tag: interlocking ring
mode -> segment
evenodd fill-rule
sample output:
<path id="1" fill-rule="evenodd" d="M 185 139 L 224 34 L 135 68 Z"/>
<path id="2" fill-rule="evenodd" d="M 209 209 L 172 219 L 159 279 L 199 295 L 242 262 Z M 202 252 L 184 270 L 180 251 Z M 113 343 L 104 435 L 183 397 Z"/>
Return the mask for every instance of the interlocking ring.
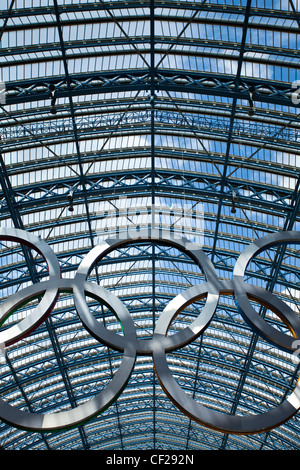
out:
<path id="1" fill-rule="evenodd" d="M 274 234 L 256 241 L 247 247 L 237 260 L 232 280 L 222 281 L 218 279 L 214 266 L 198 245 L 176 237 L 162 238 L 159 231 L 151 230 L 142 232 L 135 238 L 108 239 L 91 250 L 79 266 L 74 279 L 65 279 L 61 277 L 59 266 L 56 256 L 47 244 L 31 234 L 20 230 L 2 229 L 0 233 L 0 240 L 12 240 L 26 244 L 40 253 L 47 262 L 49 270 L 49 279 L 25 288 L 4 301 L 0 308 L 0 321 L 4 319 L 20 305 L 34 298 L 42 296 L 42 300 L 32 313 L 18 324 L 0 333 L 0 337 L 6 345 L 12 344 L 30 333 L 49 315 L 54 306 L 60 292 L 69 291 L 73 292 L 75 308 L 85 328 L 100 342 L 124 354 L 119 369 L 107 386 L 91 400 L 68 411 L 51 414 L 33 413 L 17 409 L 0 399 L 0 418 L 7 423 L 26 430 L 43 432 L 60 430 L 79 425 L 97 415 L 115 401 L 124 388 L 132 373 L 137 355 L 152 355 L 156 373 L 163 389 L 174 404 L 188 416 L 203 425 L 227 433 L 246 434 L 266 431 L 286 422 L 300 409 L 300 389 L 299 380 L 291 395 L 278 406 L 267 412 L 249 416 L 233 416 L 213 410 L 202 405 L 184 392 L 174 378 L 167 362 L 166 353 L 177 349 L 196 339 L 208 326 L 214 315 L 221 294 L 229 294 L 234 296 L 240 312 L 253 329 L 270 342 L 291 352 L 295 350 L 293 343 L 300 338 L 300 320 L 290 307 L 274 295 L 261 288 L 244 282 L 244 276 L 247 265 L 253 257 L 267 247 L 280 243 L 300 243 L 300 232 L 287 232 Z M 87 279 L 95 265 L 114 249 L 136 242 L 157 242 L 175 247 L 189 255 L 202 270 L 205 276 L 205 282 L 191 287 L 175 297 L 166 307 L 156 323 L 152 339 L 138 339 L 133 321 L 126 307 L 115 294 Z M 90 311 L 86 299 L 87 295 L 106 305 L 118 317 L 123 329 L 123 336 L 107 329 L 97 321 Z M 206 298 L 205 304 L 200 313 L 189 326 L 179 332 L 168 336 L 168 331 L 174 318 L 189 305 L 196 301 Z M 252 299 L 269 308 L 282 319 L 292 333 L 292 337 L 275 329 L 259 316 L 250 303 Z"/>
<path id="2" fill-rule="evenodd" d="M 214 287 L 214 281 L 216 278 L 216 273 L 213 265 L 198 245 L 192 243 L 187 240 L 175 237 L 166 239 L 162 238 L 158 230 L 142 230 L 138 237 L 110 239 L 104 241 L 92 249 L 80 265 L 75 276 L 76 284 L 80 287 L 86 280 L 93 267 L 109 253 L 116 249 L 134 242 L 134 241 L 143 242 L 155 241 L 172 246 L 188 254 L 203 271 L 206 278 L 210 280 L 210 289 L 207 293 L 207 297 L 206 304 L 200 316 L 195 319 L 191 326 L 171 337 L 160 336 L 160 341 L 164 346 L 164 350 L 172 350 L 180 347 L 188 341 L 195 339 L 207 326 L 210 321 L 217 306 L 218 300 L 218 291 Z M 103 330 L 84 303 L 76 302 L 77 295 L 75 293 L 75 304 L 77 307 L 77 311 L 84 325 L 97 340 L 103 341 Z M 193 291 L 189 291 L 172 302 L 170 312 L 167 308 L 159 319 L 155 329 L 156 334 L 172 319 L 174 302 L 177 303 L 184 299 L 187 306 L 189 302 L 189 297 Z M 136 346 L 136 350 L 138 354 L 151 354 L 153 350 L 154 339 L 139 339 L 135 338 Z M 105 334 L 107 339 L 110 335 L 110 341 L 106 343 L 113 348 L 120 350 L 124 350 L 125 344 L 125 338 L 113 332 Z M 204 297 L 207 292 L 202 292 L 202 287 L 194 286 L 200 297 Z M 81 299 L 83 296 L 83 289 L 81 286 Z"/>
<path id="3" fill-rule="evenodd" d="M 58 261 L 55 255 L 49 246 L 31 234 L 18 230 L 8 229 L 2 230 L 0 232 L 0 240 L 11 240 L 23 243 L 38 251 L 48 263 L 49 271 L 49 280 L 41 282 L 25 288 L 5 301 L 0 307 L 2 321 L 20 305 L 38 297 L 43 296 L 41 301 L 31 314 L 16 325 L 4 331 L 0 337 L 6 345 L 14 343 L 34 330 L 50 313 L 54 306 L 60 292 L 73 291 L 77 306 L 81 309 L 81 303 L 87 303 L 81 296 L 82 288 L 85 293 L 109 306 L 113 312 L 115 312 L 122 324 L 126 341 L 122 360 L 119 369 L 104 390 L 97 394 L 94 398 L 83 404 L 70 410 L 53 414 L 35 413 L 19 410 L 0 398 L 0 419 L 18 428 L 33 431 L 48 432 L 66 429 L 82 424 L 104 410 L 113 403 L 123 390 L 130 376 L 135 363 L 136 351 L 130 339 L 135 337 L 134 325 L 128 311 L 122 302 L 110 292 L 95 284 L 84 282 L 79 286 L 74 279 L 61 279 Z M 108 330 L 101 329 L 105 341 Z"/>
<path id="4" fill-rule="evenodd" d="M 46 291 L 40 303 L 33 311 L 30 316 L 24 319 L 16 325 L 0 333 L 0 342 L 6 346 L 10 345 L 25 337 L 39 325 L 50 313 L 57 299 L 58 291 L 58 286 L 55 285 Z M 0 231 L 0 240 L 10 241 L 20 243 L 38 252 L 44 259 L 47 263 L 50 279 L 60 279 L 61 275 L 60 267 L 57 259 L 54 253 L 47 243 L 32 234 L 22 230 L 16 229 L 8 229 L 2 228 Z M 30 288 L 11 296 L 0 306 L 0 326 L 18 306 L 34 298 Z"/>

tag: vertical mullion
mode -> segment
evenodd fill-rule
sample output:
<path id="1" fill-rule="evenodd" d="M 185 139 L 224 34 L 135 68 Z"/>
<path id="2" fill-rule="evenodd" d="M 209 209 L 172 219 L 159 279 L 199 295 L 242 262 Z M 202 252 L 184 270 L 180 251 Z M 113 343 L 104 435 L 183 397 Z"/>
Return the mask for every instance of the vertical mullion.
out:
<path id="1" fill-rule="evenodd" d="M 155 46 L 155 9 L 154 0 L 150 0 L 150 30 L 151 52 L 150 63 L 151 85 L 150 95 L 151 117 L 151 196 L 152 218 L 152 228 L 155 229 L 155 50 L 154 52 Z M 153 332 L 155 325 L 155 245 L 152 241 L 152 318 Z M 155 392 L 156 394 L 155 385 L 155 372 L 153 367 L 153 449 L 156 449 L 156 409 Z"/>

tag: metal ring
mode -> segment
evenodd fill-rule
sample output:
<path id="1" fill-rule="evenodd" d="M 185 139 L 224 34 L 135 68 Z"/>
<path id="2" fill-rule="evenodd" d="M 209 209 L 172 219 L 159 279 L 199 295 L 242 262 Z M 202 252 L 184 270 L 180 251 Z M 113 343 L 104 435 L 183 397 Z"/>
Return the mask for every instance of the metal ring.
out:
<path id="1" fill-rule="evenodd" d="M 80 278 L 75 277 L 73 285 L 73 291 L 75 307 L 82 322 L 85 327 L 94 338 L 112 348 L 119 351 L 126 351 L 129 347 L 134 349 L 136 354 L 137 349 L 137 342 L 135 326 L 128 310 L 121 300 L 111 292 L 104 288 L 96 284 L 85 281 L 82 282 Z M 90 311 L 85 298 L 86 294 L 94 298 L 99 300 L 107 306 L 118 318 L 122 326 L 122 330 L 127 332 L 124 336 L 107 329 L 98 321 Z"/>
<path id="2" fill-rule="evenodd" d="M 143 242 L 156 241 L 162 244 L 172 246 L 185 253 L 196 262 L 196 263 L 203 271 L 208 283 L 206 286 L 208 294 L 207 300 L 201 315 L 201 321 L 197 317 L 191 326 L 177 334 L 167 338 L 161 338 L 165 345 L 166 349 L 180 347 L 183 341 L 185 342 L 194 338 L 195 334 L 199 334 L 199 327 L 203 330 L 202 319 L 205 318 L 205 328 L 212 317 L 218 301 L 218 285 L 217 275 L 213 265 L 209 259 L 201 249 L 198 244 L 193 243 L 186 239 L 177 237 L 163 238 L 159 230 L 148 230 L 142 230 L 137 236 L 129 238 L 125 237 L 121 237 L 116 239 L 108 239 L 93 248 L 83 260 L 78 268 L 75 278 L 78 285 L 83 284 L 95 265 L 111 252 L 116 249 L 127 245 L 134 242 Z M 173 300 L 158 321 L 157 329 L 162 322 L 168 321 L 169 316 L 175 315 L 192 301 L 193 296 L 203 288 L 201 284 L 190 289 Z M 137 340 L 137 354 L 150 354 L 154 346 L 154 342 L 153 338 Z M 116 349 L 124 350 L 124 339 L 115 333 L 111 333 L 110 342 L 110 346 Z M 90 329 L 91 335 L 98 327 L 97 323 L 90 312 L 86 309 L 84 315 L 84 321 L 90 325 Z M 81 309 L 79 308 L 80 315 L 82 315 Z"/>
<path id="3" fill-rule="evenodd" d="M 216 291 L 216 285 L 212 286 L 208 281 L 199 285 L 193 286 L 175 297 L 166 307 L 157 321 L 154 331 L 153 338 L 145 340 L 139 340 L 138 353 L 143 354 L 151 354 L 156 348 L 158 342 L 160 346 L 165 352 L 175 350 L 187 344 L 192 341 L 202 333 L 208 326 L 215 312 L 219 298 L 219 292 Z M 189 305 L 196 301 L 204 298 L 206 296 L 206 302 L 199 315 L 193 321 L 191 325 L 176 333 L 168 336 L 167 333 L 173 319 Z"/>
<path id="4" fill-rule="evenodd" d="M 49 315 L 56 301 L 58 293 L 57 286 L 45 292 L 43 298 L 36 308 L 25 318 L 15 325 L 1 332 L 0 333 L 0 343 L 8 346 L 27 336 L 32 331 Z M 47 243 L 34 235 L 25 231 L 17 229 L 0 228 L 0 240 L 11 241 L 17 242 L 23 244 L 36 251 L 43 257 L 47 264 L 50 278 L 56 279 L 61 277 L 61 273 L 59 263 L 53 251 Z M 31 296 L 31 292 L 34 292 L 35 288 L 31 288 L 24 289 L 13 295 L 0 305 L 0 325 L 2 325 L 5 321 L 21 303 L 27 302 Z"/>
<path id="5" fill-rule="evenodd" d="M 244 277 L 247 266 L 253 257 L 254 257 L 265 249 L 274 245 L 282 243 L 300 243 L 300 233 L 295 231 L 288 232 L 280 232 L 268 235 L 255 241 L 242 252 L 237 261 L 233 273 L 233 278 L 235 297 L 238 308 L 245 319 L 258 333 L 270 342 L 289 352 L 294 352 L 295 349 L 294 344 L 295 338 L 300 340 L 300 319 L 290 307 L 283 302 L 279 302 L 278 298 L 275 303 L 279 306 L 276 308 L 278 314 L 292 333 L 292 336 L 278 330 L 273 327 L 263 318 L 258 314 L 252 306 L 246 291 L 250 289 L 254 293 L 255 289 L 248 287 L 244 281 Z M 269 293 L 264 289 L 266 298 L 270 299 Z"/>
<path id="6" fill-rule="evenodd" d="M 53 413 L 49 414 L 29 412 L 17 409 L 9 404 L 4 400 L 0 398 L 0 416 L 2 420 L 18 428 L 38 432 L 52 432 L 70 428 L 82 424 L 86 421 L 99 414 L 113 403 L 121 393 L 129 379 L 135 363 L 136 353 L 135 328 L 132 320 L 124 305 L 117 299 L 107 291 L 99 286 L 88 283 L 79 286 L 73 279 L 59 279 L 59 291 L 72 290 L 75 298 L 76 307 L 84 305 L 80 312 L 85 312 L 86 301 L 82 294 L 82 286 L 85 293 L 102 302 L 109 306 L 113 312 L 116 310 L 124 332 L 125 346 L 121 363 L 117 371 L 106 387 L 93 398 L 79 406 L 67 411 Z M 58 285 L 57 280 L 49 280 L 28 288 L 27 297 L 29 299 L 31 295 L 41 294 L 46 290 L 51 290 L 54 284 Z M 99 327 L 96 334 L 100 341 L 99 331 L 104 338 L 104 342 L 109 343 L 110 332 L 98 324 Z M 84 314 L 81 318 L 85 321 Z"/>
<path id="7" fill-rule="evenodd" d="M 190 418 L 205 426 L 221 432 L 236 434 L 250 434 L 264 432 L 282 424 L 293 416 L 300 408 L 300 383 L 298 382 L 292 394 L 283 402 L 278 406 L 267 412 L 255 415 L 247 416 L 229 415 L 209 408 L 199 403 L 182 389 L 174 378 L 167 363 L 166 351 L 164 349 L 164 343 L 160 341 L 160 337 L 158 337 L 153 350 L 153 358 L 156 374 L 163 389 L 172 402 L 176 406 Z M 254 289 L 249 285 L 249 292 L 255 295 L 256 300 L 260 300 L 264 303 L 266 300 L 264 296 L 265 291 L 262 289 Z M 222 284 L 222 293 L 232 295 L 234 290 L 234 284 L 230 281 L 224 281 Z M 274 297 L 270 294 L 267 300 L 270 306 L 277 310 L 279 304 L 274 301 Z M 160 329 L 160 335 L 166 335 L 169 325 L 164 322 L 164 328 Z"/>

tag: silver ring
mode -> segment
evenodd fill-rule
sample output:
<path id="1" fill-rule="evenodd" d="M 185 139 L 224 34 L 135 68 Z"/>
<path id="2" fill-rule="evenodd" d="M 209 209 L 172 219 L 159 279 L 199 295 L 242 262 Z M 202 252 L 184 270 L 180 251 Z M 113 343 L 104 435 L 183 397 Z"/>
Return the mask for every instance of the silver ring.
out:
<path id="1" fill-rule="evenodd" d="M 141 232 L 136 238 L 127 238 L 107 239 L 92 249 L 84 259 L 78 268 L 75 278 L 78 286 L 83 285 L 94 266 L 108 254 L 114 250 L 134 242 L 158 241 L 163 244 L 175 247 L 185 253 L 194 260 L 197 265 L 202 269 L 207 281 L 209 285 L 206 302 L 200 317 L 196 318 L 190 327 L 170 337 L 160 337 L 160 341 L 162 341 L 166 350 L 175 349 L 181 346 L 184 342 L 193 340 L 198 335 L 207 327 L 212 317 L 217 306 L 219 296 L 218 289 L 219 284 L 213 264 L 197 244 L 192 243 L 185 239 L 177 237 L 162 238 L 158 230 L 146 230 Z M 159 319 L 156 328 L 157 334 L 164 323 L 169 322 L 169 318 L 177 314 L 184 308 L 191 303 L 196 294 L 201 296 L 201 291 L 206 288 L 202 285 L 198 285 L 186 291 L 178 296 L 172 301 Z M 85 314 L 82 313 L 82 307 L 78 306 L 77 312 L 84 323 L 88 320 L 89 326 L 89 330 L 99 341 L 101 336 L 95 336 L 95 332 L 98 328 L 98 323 L 94 318 L 89 310 L 85 308 Z M 149 339 L 139 339 L 136 346 L 138 354 L 151 354 L 154 344 L 157 338 Z M 111 339 L 110 346 L 116 349 L 123 350 L 125 346 L 124 339 L 115 333 L 111 333 Z"/>
<path id="2" fill-rule="evenodd" d="M 300 319 L 289 306 L 273 295 L 264 290 L 266 298 L 270 299 L 270 294 L 274 299 L 274 306 L 277 311 L 275 312 L 282 320 L 292 333 L 291 336 L 276 329 L 257 313 L 250 303 L 251 295 L 248 297 L 246 293 L 247 285 L 244 281 L 244 277 L 247 266 L 253 257 L 254 257 L 265 249 L 281 243 L 300 243 L 300 232 L 292 231 L 288 232 L 280 232 L 268 235 L 257 240 L 251 244 L 242 252 L 237 261 L 233 273 L 233 278 L 235 297 L 238 308 L 245 319 L 260 335 L 273 344 L 289 352 L 295 351 L 294 344 L 295 338 L 300 339 Z M 253 286 L 252 291 L 252 298 L 258 288 Z"/>
<path id="3" fill-rule="evenodd" d="M 134 324 L 126 308 L 119 299 L 109 292 L 97 285 L 90 283 L 85 283 L 79 287 L 75 280 L 71 279 L 53 279 L 28 287 L 26 290 L 27 299 L 48 291 L 50 292 L 56 288 L 61 292 L 66 291 L 73 291 L 75 299 L 76 307 L 84 305 L 82 312 L 84 313 L 86 304 L 86 300 L 82 296 L 81 288 L 83 287 L 83 291 L 90 296 L 104 303 L 114 312 L 117 310 L 117 315 L 121 323 L 124 332 L 125 346 L 121 363 L 117 371 L 112 379 L 104 389 L 93 398 L 85 403 L 67 411 L 46 414 L 29 412 L 17 409 L 9 404 L 4 400 L 0 398 L 0 416 L 3 421 L 18 428 L 36 432 L 50 432 L 64 430 L 82 424 L 103 411 L 113 403 L 118 397 L 126 385 L 131 375 L 135 363 L 136 355 L 135 341 L 130 341 L 135 335 Z M 110 332 L 99 324 L 97 334 L 100 332 L 103 337 L 103 342 L 107 344 L 110 338 Z"/>
<path id="4" fill-rule="evenodd" d="M 8 346 L 27 336 L 31 332 L 49 315 L 57 299 L 58 289 L 56 286 L 45 292 L 43 297 L 38 306 L 34 308 L 30 314 L 16 325 L 0 332 L 0 343 Z M 11 241 L 23 244 L 36 251 L 43 257 L 47 264 L 49 272 L 50 279 L 59 279 L 61 275 L 60 267 L 57 258 L 49 245 L 39 238 L 32 234 L 22 230 L 16 229 L 10 229 L 0 228 L 0 240 Z M 18 292 L 3 302 L 0 306 L 0 325 L 2 325 L 5 321 L 19 305 L 34 298 L 31 294 L 36 288 L 32 286 L 32 289 L 28 288 Z"/>
<path id="5" fill-rule="evenodd" d="M 238 434 L 253 434 L 267 431 L 285 422 L 293 416 L 300 409 L 300 383 L 298 382 L 292 394 L 282 403 L 278 406 L 267 412 L 255 415 L 245 416 L 230 415 L 213 410 L 197 402 L 179 386 L 178 382 L 174 378 L 168 366 L 166 354 L 163 343 L 157 338 L 156 346 L 153 350 L 153 357 L 156 374 L 163 389 L 174 405 L 184 412 L 187 416 L 200 424 L 215 430 L 227 433 Z M 252 295 L 255 300 L 265 302 L 276 314 L 278 307 L 287 306 L 269 293 L 267 297 L 265 296 L 266 290 L 248 285 L 245 287 L 248 293 Z M 220 293 L 229 295 L 233 295 L 234 291 L 234 283 L 231 281 L 224 281 L 220 283 Z M 160 330 L 160 335 L 166 335 L 169 325 L 165 324 L 163 329 Z M 198 300 L 197 294 L 193 300 Z"/>

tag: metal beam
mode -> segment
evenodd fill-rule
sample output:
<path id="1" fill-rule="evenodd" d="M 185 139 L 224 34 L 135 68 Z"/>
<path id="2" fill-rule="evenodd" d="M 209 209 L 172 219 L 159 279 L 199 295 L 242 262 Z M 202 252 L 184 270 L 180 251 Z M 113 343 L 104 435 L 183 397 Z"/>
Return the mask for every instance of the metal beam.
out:
<path id="1" fill-rule="evenodd" d="M 29 8 L 22 8 L 14 9 L 10 12 L 4 9 L 0 10 L 0 19 L 4 19 L 12 17 L 27 17 L 41 15 L 47 15 L 53 11 L 52 6 L 38 6 L 33 9 Z M 299 12 L 287 9 L 286 10 L 278 9 L 271 9 L 257 7 L 253 7 L 252 13 L 263 18 L 269 18 L 270 14 L 275 18 L 289 19 L 298 21 L 299 17 Z M 210 3 L 202 5 L 201 10 L 205 12 L 213 12 L 226 14 L 243 15 L 245 10 L 245 6 L 229 4 Z M 199 3 L 191 1 L 189 2 L 177 0 L 175 5 L 173 0 L 155 0 L 155 4 L 156 8 L 169 8 L 179 10 L 191 10 L 193 11 L 199 8 Z M 109 1 L 106 5 L 96 2 L 92 3 L 88 2 L 80 4 L 80 12 L 91 11 L 100 11 L 108 8 L 111 10 L 120 10 L 120 5 L 118 1 Z M 126 0 L 127 7 L 135 9 L 149 7 L 149 0 Z M 78 5 L 74 4 L 66 4 L 60 6 L 61 12 L 66 13 L 78 12 Z"/>
<path id="2" fill-rule="evenodd" d="M 123 72 L 111 71 L 89 74 L 71 74 L 67 82 L 65 76 L 54 77 L 42 79 L 13 81 L 6 83 L 6 105 L 10 105 L 34 101 L 49 100 L 51 86 L 55 88 L 55 97 L 62 98 L 95 94 L 143 90 L 148 92 L 151 88 L 151 73 L 146 69 Z M 182 92 L 230 98 L 231 99 L 248 101 L 249 95 L 249 90 L 253 88 L 255 95 L 255 101 L 265 103 L 298 108 L 299 104 L 292 104 L 292 94 L 296 91 L 290 83 L 258 79 L 253 77 L 244 77 L 239 79 L 239 87 L 235 86 L 236 76 L 191 71 L 187 72 L 160 68 L 155 75 L 155 91 L 165 91 Z"/>

